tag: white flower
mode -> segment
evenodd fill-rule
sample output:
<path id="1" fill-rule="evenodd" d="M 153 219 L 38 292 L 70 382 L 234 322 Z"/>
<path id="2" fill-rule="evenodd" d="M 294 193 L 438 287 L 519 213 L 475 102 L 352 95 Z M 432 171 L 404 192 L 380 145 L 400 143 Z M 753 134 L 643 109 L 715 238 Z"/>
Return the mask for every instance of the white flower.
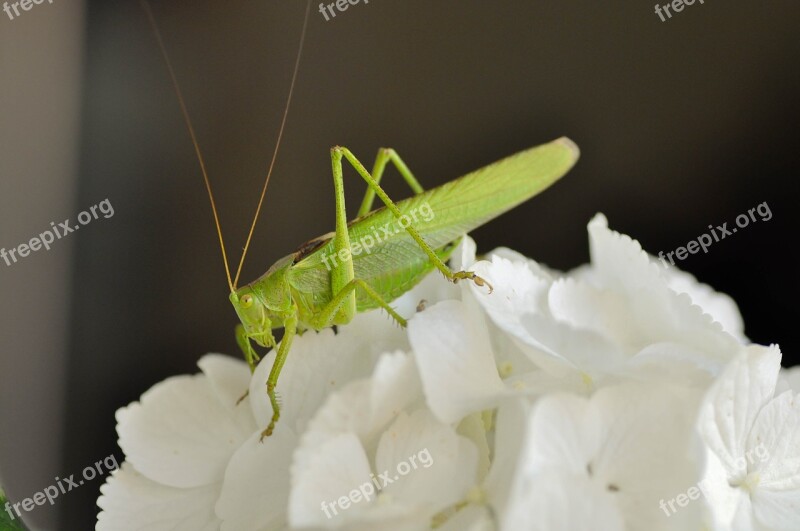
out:
<path id="1" fill-rule="evenodd" d="M 419 366 L 423 385 L 430 409 L 444 422 L 457 422 L 470 413 L 497 406 L 500 399 L 507 394 L 505 386 L 499 375 L 488 332 L 476 307 L 454 300 L 440 302 L 411 319 L 409 323 L 409 336 L 417 366 Z"/>
<path id="2" fill-rule="evenodd" d="M 796 393 L 800 393 L 800 366 L 796 366 L 788 369 L 781 369 L 778 379 L 778 383 L 776 387 L 776 394 L 779 394 L 787 390 L 791 390 Z"/>
<path id="3" fill-rule="evenodd" d="M 277 388 L 284 405 L 281 420 L 272 436 L 261 441 L 260 434 L 272 415 L 265 384 L 275 353 L 267 355 L 252 376 L 244 362 L 218 355 L 208 355 L 200 360 L 201 375 L 173 377 L 159 384 L 143 395 L 141 402 L 122 409 L 117 414 L 119 443 L 128 461 L 104 486 L 98 504 L 102 510 L 98 518 L 98 530 L 126 529 L 145 524 L 155 529 L 197 529 L 258 530 L 283 529 L 286 525 L 291 456 L 308 421 L 331 391 L 358 377 L 369 375 L 375 355 L 387 345 L 406 344 L 404 336 L 379 313 L 358 316 L 352 331 L 335 335 L 331 329 L 296 338 Z M 159 509 L 165 495 L 175 499 L 168 514 Z M 248 396 L 237 406 L 237 400 L 249 389 Z"/>
<path id="4" fill-rule="evenodd" d="M 473 269 L 495 286 L 495 296 L 472 286 L 472 292 L 496 325 L 512 337 L 517 347 L 550 375 L 549 383 L 563 379 L 566 390 L 575 390 L 575 382 L 582 381 L 583 392 L 588 392 L 622 377 L 634 377 L 644 380 L 685 381 L 689 388 L 705 388 L 738 350 L 738 341 L 697 304 L 705 304 L 737 334 L 738 311 L 723 295 L 709 293 L 707 289 L 693 285 L 687 276 L 669 276 L 630 238 L 609 230 L 605 218 L 599 214 L 589 225 L 592 264 L 565 275 L 559 275 L 531 261 L 505 253 L 491 254 L 491 262 L 477 262 Z"/>
<path id="5" fill-rule="evenodd" d="M 629 237 L 611 231 L 600 214 L 589 223 L 591 263 L 562 274 L 508 249 L 498 249 L 477 262 L 474 242 L 467 236 L 450 260 L 453 270 L 473 270 L 493 285 L 494 292 L 466 281 L 454 286 L 434 273 L 391 305 L 410 322 L 406 330 L 395 325 L 381 310 L 357 315 L 348 325 L 296 337 L 277 385 L 282 415 L 271 437 L 260 438 L 273 413 L 264 387 L 276 352 L 268 353 L 251 376 L 244 363 L 213 354 L 200 359 L 201 375 L 169 378 L 117 413 L 119 442 L 128 459 L 102 488 L 97 530 L 203 531 L 362 530 L 414 531 L 434 528 L 441 531 L 638 529 L 794 530 L 800 526 L 800 422 L 797 369 L 782 372 L 775 396 L 780 359 L 778 348 L 748 346 L 736 303 L 674 267 L 667 269 Z M 249 396 L 236 406 L 246 388 Z"/>
<path id="6" fill-rule="evenodd" d="M 331 396 L 312 421 L 295 454 L 292 470 L 293 485 L 290 503 L 290 524 L 299 528 L 314 526 L 329 528 L 373 529 L 377 522 L 389 529 L 426 529 L 435 515 L 461 500 L 476 480 L 478 450 L 469 439 L 458 434 L 454 428 L 437 420 L 423 404 L 413 359 L 401 352 L 381 356 L 372 378 L 356 381 Z M 428 467 L 417 461 L 425 455 Z"/>
<path id="7" fill-rule="evenodd" d="M 660 530 L 698 528 L 700 507 L 689 508 L 668 518 L 662 511 L 660 503 L 698 481 L 700 454 L 693 442 L 692 426 L 694 420 L 690 405 L 667 389 L 637 384 L 626 384 L 602 389 L 589 399 L 569 394 L 554 394 L 541 399 L 530 414 L 525 429 L 523 447 L 509 504 L 502 527 L 509 530 L 568 530 L 601 529 L 605 531 L 632 529 Z"/>
<path id="8" fill-rule="evenodd" d="M 348 328 L 337 334 L 328 329 L 318 333 L 311 332 L 295 338 L 291 352 L 283 368 L 276 390 L 282 403 L 281 417 L 272 436 L 261 440 L 261 431 L 252 434 L 233 458 L 225 476 L 225 482 L 215 511 L 223 522 L 222 531 L 265 530 L 283 529 L 287 524 L 290 488 L 290 467 L 301 436 L 306 431 L 308 423 L 332 392 L 343 387 L 350 381 L 370 375 L 377 354 L 385 348 L 395 348 L 406 343 L 404 335 L 379 312 L 357 316 L 352 328 Z M 274 350 L 261 361 L 252 377 L 249 394 L 258 426 L 262 431 L 272 417 L 272 408 L 267 396 L 265 384 L 276 355 Z"/>
<path id="9" fill-rule="evenodd" d="M 675 267 L 667 267 L 662 272 L 666 279 L 669 288 L 678 293 L 686 293 L 691 298 L 692 302 L 702 308 L 703 312 L 711 316 L 715 321 L 719 323 L 724 331 L 730 334 L 742 343 L 748 342 L 744 332 L 744 323 L 735 301 L 728 295 L 715 291 L 706 284 L 699 283 L 694 276 Z"/>
<path id="10" fill-rule="evenodd" d="M 732 362 L 708 393 L 700 421 L 700 428 L 708 448 L 708 468 L 703 482 L 717 530 L 764 530 L 787 531 L 796 530 L 800 521 L 800 398 L 790 390 L 774 397 L 781 356 L 777 347 L 750 346 Z"/>
<path id="11" fill-rule="evenodd" d="M 219 498 L 226 469 L 232 457 L 245 440 L 258 429 L 247 397 L 237 406 L 237 401 L 247 388 L 251 377 L 246 364 L 220 355 L 206 355 L 198 363 L 204 373 L 198 375 L 173 377 L 156 385 L 144 394 L 140 401 L 117 411 L 119 443 L 126 456 L 126 463 L 112 475 L 101 489 L 98 505 L 102 510 L 98 517 L 97 530 L 168 529 L 191 531 L 219 529 L 222 521 L 215 514 L 214 505 Z"/>

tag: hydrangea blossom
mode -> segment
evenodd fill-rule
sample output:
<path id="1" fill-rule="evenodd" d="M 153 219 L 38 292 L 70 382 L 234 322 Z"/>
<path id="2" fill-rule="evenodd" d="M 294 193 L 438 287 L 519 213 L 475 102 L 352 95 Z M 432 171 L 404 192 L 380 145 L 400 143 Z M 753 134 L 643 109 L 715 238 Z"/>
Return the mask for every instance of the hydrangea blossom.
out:
<path id="1" fill-rule="evenodd" d="M 788 531 L 797 529 L 800 512 L 800 396 L 791 390 L 774 395 L 782 356 L 776 347 L 751 346 L 731 363 L 709 393 L 702 409 L 700 428 L 707 447 L 709 464 L 704 481 L 717 529 L 754 530 L 767 529 Z"/>
<path id="2" fill-rule="evenodd" d="M 666 268 L 630 238 L 610 230 L 600 214 L 588 224 L 592 262 L 564 274 L 501 247 L 477 261 L 474 241 L 466 237 L 450 262 L 455 269 L 473 270 L 493 285 L 494 293 L 466 282 L 455 286 L 432 274 L 392 304 L 410 323 L 401 330 L 381 310 L 358 315 L 347 325 L 297 337 L 277 386 L 284 408 L 274 433 L 262 441 L 260 435 L 273 413 L 264 386 L 275 352 L 265 356 L 252 376 L 243 362 L 215 354 L 200 359 L 201 375 L 173 377 L 153 387 L 138 401 L 117 412 L 119 442 L 127 461 L 102 487 L 97 530 L 213 530 L 258 531 L 292 529 L 485 530 L 647 529 L 780 530 L 800 529 L 800 421 L 797 370 L 780 372 L 780 350 L 748 344 L 741 317 L 734 301 L 675 268 Z"/>

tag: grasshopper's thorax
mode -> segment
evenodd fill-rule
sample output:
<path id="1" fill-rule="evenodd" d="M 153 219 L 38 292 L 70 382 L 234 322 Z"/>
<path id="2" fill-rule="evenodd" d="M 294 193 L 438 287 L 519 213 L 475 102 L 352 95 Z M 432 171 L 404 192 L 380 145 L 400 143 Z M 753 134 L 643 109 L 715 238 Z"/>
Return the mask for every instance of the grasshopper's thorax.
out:
<path id="1" fill-rule="evenodd" d="M 295 310 L 285 272 L 292 266 L 292 256 L 287 256 L 276 263 L 260 278 L 232 292 L 229 298 L 248 336 L 262 346 L 267 347 L 275 347 L 275 340 L 271 329 L 282 327 L 286 318 L 294 314 Z"/>

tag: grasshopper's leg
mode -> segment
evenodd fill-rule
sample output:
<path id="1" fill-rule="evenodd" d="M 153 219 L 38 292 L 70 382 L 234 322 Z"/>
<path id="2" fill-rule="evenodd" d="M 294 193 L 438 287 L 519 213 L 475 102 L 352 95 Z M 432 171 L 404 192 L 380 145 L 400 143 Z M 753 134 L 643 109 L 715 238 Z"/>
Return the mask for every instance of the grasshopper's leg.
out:
<path id="1" fill-rule="evenodd" d="M 372 176 L 376 184 L 380 183 L 384 171 L 388 162 L 391 161 L 406 182 L 415 194 L 421 194 L 424 190 L 407 166 L 393 149 L 389 148 L 380 148 L 373 167 Z M 357 215 L 360 217 L 371 211 L 375 196 L 375 189 L 368 187 Z"/>
<path id="2" fill-rule="evenodd" d="M 404 218 L 402 213 L 356 157 L 346 148 L 338 146 L 331 149 L 334 180 L 337 198 L 337 224 L 335 248 L 337 252 L 342 248 L 350 248 L 349 237 L 347 229 L 344 208 L 342 158 L 346 159 L 366 182 L 369 187 L 375 193 L 398 220 Z M 454 283 L 464 279 L 472 280 L 478 286 L 488 286 L 490 293 L 493 287 L 482 278 L 469 271 L 452 272 L 429 245 L 424 241 L 413 225 L 409 224 L 405 229 L 425 253 L 433 265 L 449 280 Z M 352 264 L 351 260 L 341 264 L 343 268 L 349 268 L 349 278 L 344 282 L 336 282 L 336 268 L 332 279 L 333 293 L 337 293 L 354 277 Z M 348 315 L 352 316 L 355 312 L 355 293 L 351 291 L 351 297 L 343 304 L 343 311 Z M 340 214 L 343 221 L 340 229 Z M 345 271 L 339 274 L 344 279 Z"/>
<path id="3" fill-rule="evenodd" d="M 370 286 L 364 281 L 360 279 L 353 279 L 338 292 L 333 298 L 318 314 L 313 317 L 312 322 L 313 326 L 317 329 L 321 329 L 330 326 L 334 321 L 337 311 L 346 298 L 353 294 L 356 288 L 361 288 L 380 306 L 387 311 L 392 318 L 402 327 L 407 326 L 407 321 L 401 316 Z"/>
<path id="4" fill-rule="evenodd" d="M 331 272 L 331 295 L 341 296 L 336 305 L 329 305 L 333 313 L 319 320 L 327 326 L 333 323 L 345 323 L 350 321 L 356 313 L 356 296 L 354 287 L 346 289 L 354 279 L 354 272 L 352 260 L 347 260 L 335 265 Z M 341 148 L 333 148 L 331 152 L 336 208 L 336 233 L 334 241 L 334 247 L 336 254 L 345 249 L 348 255 L 352 255 L 345 204 L 343 176 L 341 160 L 343 152 Z M 424 190 L 399 156 L 392 149 L 382 148 L 376 157 L 375 170 L 379 179 L 389 161 L 393 163 L 415 193 L 420 193 Z M 376 189 L 386 196 L 369 173 L 368 185 L 372 181 L 376 186 L 369 186 L 358 214 L 367 213 L 372 205 Z M 365 290 L 399 323 L 405 327 L 405 321 L 365 283 Z"/>
<path id="5" fill-rule="evenodd" d="M 235 328 L 235 335 L 237 343 L 241 349 L 252 374 L 254 372 L 260 357 L 252 346 L 250 339 L 247 335 L 245 330 L 242 324 L 238 324 Z M 237 406 L 249 395 L 249 390 L 246 390 L 242 396 L 237 400 L 236 404 Z"/>
<path id="6" fill-rule="evenodd" d="M 336 220 L 335 225 L 334 250 L 337 255 L 345 249 L 348 256 L 352 256 L 346 212 L 341 157 L 341 152 L 334 147 L 331 151 L 332 169 L 334 183 Z M 334 296 L 340 293 L 355 277 L 352 259 L 338 262 L 331 271 L 331 295 Z M 351 290 L 342 299 L 334 310 L 336 315 L 332 320 L 338 323 L 347 323 L 354 317 L 357 308 L 355 292 Z"/>
<path id="7" fill-rule="evenodd" d="M 296 313 L 284 321 L 284 335 L 278 348 L 277 354 L 271 369 L 266 383 L 268 396 L 272 407 L 273 413 L 272 417 L 268 426 L 261 434 L 261 440 L 271 435 L 277 422 L 280 417 L 280 406 L 277 399 L 275 391 L 280 373 L 284 365 L 293 340 L 297 331 L 297 313 Z"/>
<path id="8" fill-rule="evenodd" d="M 242 351 L 252 373 L 255 369 L 260 358 L 251 343 L 242 324 L 238 324 L 235 329 L 235 334 L 237 343 Z"/>

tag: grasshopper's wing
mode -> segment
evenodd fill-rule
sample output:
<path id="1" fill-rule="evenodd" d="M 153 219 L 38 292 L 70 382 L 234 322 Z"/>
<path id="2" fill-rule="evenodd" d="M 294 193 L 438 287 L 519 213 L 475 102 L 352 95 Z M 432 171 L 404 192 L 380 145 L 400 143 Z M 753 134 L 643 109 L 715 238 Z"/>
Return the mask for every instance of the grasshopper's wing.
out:
<path id="1" fill-rule="evenodd" d="M 529 199 L 554 183 L 574 165 L 579 155 L 578 147 L 566 137 L 520 152 L 440 186 L 396 203 L 402 214 L 432 248 L 446 254 L 445 247 L 459 237 Z M 361 250 L 352 255 L 355 277 L 367 282 L 389 302 L 412 287 L 433 267 L 424 253 L 385 206 L 349 223 L 350 245 L 360 244 Z M 328 256 L 328 265 L 335 256 L 332 237 L 326 241 L 319 241 L 318 246 L 309 253 L 301 254 L 291 270 L 291 282 L 300 292 L 315 293 L 330 289 L 329 270 L 322 259 Z M 368 298 L 358 295 L 359 310 L 373 307 Z"/>

